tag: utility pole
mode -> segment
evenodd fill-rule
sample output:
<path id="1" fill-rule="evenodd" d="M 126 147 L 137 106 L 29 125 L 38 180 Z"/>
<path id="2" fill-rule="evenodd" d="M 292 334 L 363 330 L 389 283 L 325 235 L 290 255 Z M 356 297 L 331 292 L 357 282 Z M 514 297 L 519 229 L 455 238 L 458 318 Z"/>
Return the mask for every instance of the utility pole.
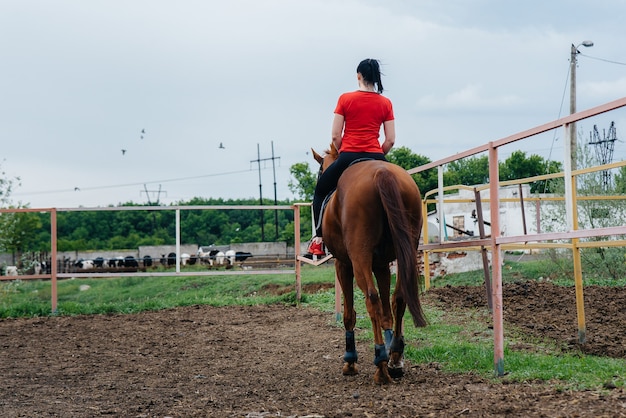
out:
<path id="1" fill-rule="evenodd" d="M 275 163 L 274 150 L 273 141 L 271 141 L 272 157 L 273 178 L 274 182 L 274 205 L 277 206 L 277 186 L 275 170 Z M 275 241 L 279 240 L 278 239 L 278 213 L 276 209 L 274 210 L 275 230 Z"/>
<path id="2" fill-rule="evenodd" d="M 152 190 L 148 190 L 146 184 L 144 184 L 144 190 L 147 197 L 149 206 L 158 206 L 160 205 L 160 201 L 161 189 L 162 185 L 160 183 L 158 191 Z M 156 229 L 156 214 L 153 210 L 152 213 L 152 230 L 153 234 Z M 151 202 L 150 195 L 152 193 L 156 193 L 157 198 L 155 203 Z"/>
<path id="3" fill-rule="evenodd" d="M 599 163 L 603 165 L 611 163 L 613 160 L 613 154 L 615 143 L 617 139 L 616 133 L 615 122 L 612 121 L 609 128 L 608 137 L 605 130 L 601 139 L 597 126 L 598 125 L 594 125 L 592 134 L 591 132 L 589 145 L 595 145 L 596 156 L 597 156 Z M 608 170 L 603 170 L 602 175 L 603 187 L 605 191 L 609 190 L 609 186 L 611 185 L 611 172 Z"/>
<path id="4" fill-rule="evenodd" d="M 576 46 L 573 44 L 571 45 L 570 58 L 570 115 L 576 113 L 576 78 L 577 58 L 577 54 L 579 54 L 578 47 L 580 46 L 591 47 L 595 44 L 591 41 L 587 40 Z M 577 140 L 576 123 L 571 123 L 569 129 L 570 138 L 571 164 L 571 169 L 576 170 Z"/>
<path id="5" fill-rule="evenodd" d="M 252 163 L 257 163 L 258 167 L 259 181 L 260 205 L 263 205 L 262 193 L 261 164 L 263 160 L 263 162 L 271 160 L 274 168 L 274 189 L 275 199 L 274 197 L 275 204 L 277 203 L 276 192 L 276 186 L 275 167 L 274 162 L 276 159 L 280 160 L 280 157 L 274 157 L 273 142 L 272 140 L 272 157 L 268 158 L 260 159 L 260 147 L 257 142 L 257 159 L 249 161 Z M 262 241 L 265 241 L 264 224 L 264 216 L 263 209 L 261 209 L 260 217 L 261 221 L 261 227 Z M 277 214 L 275 211 L 276 235 L 276 240 L 278 237 L 278 223 Z"/>
<path id="6" fill-rule="evenodd" d="M 157 190 L 148 190 L 146 184 L 144 184 L 144 191 L 146 195 L 148 200 L 148 204 L 151 206 L 154 205 L 159 206 L 160 204 L 160 196 L 162 191 L 161 189 L 162 185 L 160 183 L 159 185 L 159 189 Z M 157 197 L 156 202 L 153 203 L 150 198 L 150 194 L 156 194 Z"/>

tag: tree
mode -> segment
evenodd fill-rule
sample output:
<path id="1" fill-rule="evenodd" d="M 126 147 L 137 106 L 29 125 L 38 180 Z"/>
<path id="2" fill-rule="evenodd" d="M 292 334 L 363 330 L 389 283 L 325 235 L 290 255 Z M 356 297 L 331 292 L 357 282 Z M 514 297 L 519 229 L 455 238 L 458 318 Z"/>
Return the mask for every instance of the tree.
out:
<path id="1" fill-rule="evenodd" d="M 626 194 L 626 166 L 621 166 L 619 170 L 615 176 L 615 192 L 619 194 Z"/>
<path id="2" fill-rule="evenodd" d="M 11 203 L 11 194 L 13 190 L 14 185 L 20 185 L 20 177 L 7 177 L 7 174 L 0 164 L 0 208 L 4 208 L 8 207 Z"/>
<path id="3" fill-rule="evenodd" d="M 444 173 L 445 185 L 462 185 L 471 186 L 484 184 L 489 182 L 489 163 L 487 155 L 481 156 L 474 156 L 451 162 L 448 165 L 446 173 Z"/>
<path id="4" fill-rule="evenodd" d="M 16 256 L 16 259 L 20 259 L 22 254 L 26 251 L 33 251 L 38 232 L 41 228 L 42 224 L 37 214 L 31 213 L 12 213 L 8 214 L 3 214 L 0 226 L 2 233 L 2 237 L 0 240 L 1 247 Z"/>
<path id="5" fill-rule="evenodd" d="M 424 165 L 431 162 L 431 161 L 428 157 L 413 153 L 408 147 L 399 147 L 391 150 L 386 157 L 389 161 L 407 170 Z M 414 174 L 412 176 L 419 188 L 422 195 L 431 190 L 437 188 L 438 182 L 436 169 L 432 169 L 426 171 Z"/>
<path id="6" fill-rule="evenodd" d="M 289 180 L 288 186 L 291 192 L 297 196 L 299 200 L 308 202 L 312 200 L 314 193 L 317 180 L 317 176 L 310 171 L 309 164 L 304 162 L 294 164 L 290 168 L 290 173 L 293 178 Z"/>
<path id="7" fill-rule="evenodd" d="M 21 253 L 34 244 L 42 225 L 39 216 L 33 213 L 4 213 L 0 215 L 0 249 L 13 253 L 14 262 L 21 257 Z M 11 194 L 15 185 L 20 185 L 18 177 L 9 178 L 0 165 L 0 207 L 5 208 L 19 208 L 28 206 L 22 206 L 20 202 L 16 205 L 12 204 Z"/>
<path id="8" fill-rule="evenodd" d="M 527 157 L 525 152 L 521 151 L 515 151 L 503 162 L 499 162 L 499 181 L 522 179 L 552 173 L 556 173 L 562 170 L 560 163 L 553 161 L 547 161 L 535 154 Z M 484 184 L 489 183 L 489 164 L 488 155 L 470 157 L 448 163 L 448 169 L 444 175 L 445 185 L 453 185 L 457 184 L 469 186 Z M 531 183 L 531 193 L 550 193 L 554 192 L 558 181 L 547 181 L 543 180 Z"/>
<path id="9" fill-rule="evenodd" d="M 499 176 L 501 181 L 521 179 L 547 174 L 561 172 L 561 164 L 555 161 L 547 161 L 538 155 L 534 154 L 527 158 L 526 153 L 518 150 L 512 153 L 504 162 L 499 164 Z M 543 180 L 531 183 L 530 188 L 531 193 L 550 193 L 555 192 L 556 182 Z"/>
<path id="10" fill-rule="evenodd" d="M 605 184 L 602 171 L 594 171 L 576 176 L 577 210 L 578 229 L 587 229 L 608 227 L 626 224 L 626 211 L 624 207 L 623 200 L 601 199 L 601 197 L 619 194 L 617 180 L 615 186 L 611 185 L 607 188 Z M 591 266 L 588 274 L 597 277 L 606 277 L 616 279 L 626 276 L 626 266 L 624 262 L 626 255 L 625 247 L 615 247 L 610 244 L 605 247 L 587 248 L 581 249 L 581 257 L 587 266 Z M 562 231 L 566 214 L 565 204 L 561 203 L 542 210 L 542 223 L 548 231 Z M 576 160 L 576 166 L 582 169 L 600 165 L 587 143 L 580 141 L 577 147 Z M 617 238 L 613 236 L 590 237 L 589 241 L 609 241 Z M 564 194 L 564 184 L 562 181 L 558 186 L 557 193 Z M 621 170 L 618 175 L 622 176 L 626 170 Z M 592 197 L 592 199 L 580 199 L 583 197 Z M 619 177 L 621 182 L 624 177 Z"/>

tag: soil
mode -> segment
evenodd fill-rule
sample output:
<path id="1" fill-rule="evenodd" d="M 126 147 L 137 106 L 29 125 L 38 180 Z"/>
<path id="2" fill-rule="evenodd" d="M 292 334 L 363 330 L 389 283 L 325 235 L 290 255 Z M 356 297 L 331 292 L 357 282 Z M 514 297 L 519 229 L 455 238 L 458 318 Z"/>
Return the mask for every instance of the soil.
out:
<path id="1" fill-rule="evenodd" d="M 299 306 L 275 305 L 244 307 L 195 306 L 129 315 L 107 315 L 0 320 L 0 417 L 264 417 L 444 417 L 457 416 L 480 417 L 522 416 L 527 417 L 626 417 L 626 390 L 609 384 L 600 391 L 566 391 L 556 383 L 529 382 L 513 383 L 504 377 L 494 382 L 474 374 L 445 374 L 437 364 L 407 364 L 405 377 L 383 387 L 373 384 L 373 350 L 371 341 L 358 341 L 360 375 L 348 377 L 341 375 L 344 329 L 335 325 L 334 315 Z M 554 341 L 565 350 L 626 359 L 626 288 L 585 287 L 586 344 L 578 346 L 574 290 L 536 282 L 504 285 L 505 332 L 523 332 L 534 338 Z M 485 313 L 486 298 L 482 287 L 432 288 L 423 298 L 424 303 L 440 305 L 452 319 L 467 309 Z M 533 349 L 531 344 L 514 349 Z M 490 316 L 485 314 L 487 330 Z"/>

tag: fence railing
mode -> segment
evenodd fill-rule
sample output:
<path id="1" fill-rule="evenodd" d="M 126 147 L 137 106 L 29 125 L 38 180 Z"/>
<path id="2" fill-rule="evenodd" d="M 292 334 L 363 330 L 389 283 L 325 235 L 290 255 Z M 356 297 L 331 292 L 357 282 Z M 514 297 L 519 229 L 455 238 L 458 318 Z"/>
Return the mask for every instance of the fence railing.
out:
<path id="1" fill-rule="evenodd" d="M 411 175 L 435 168 L 438 170 L 437 209 L 439 218 L 443 220 L 444 194 L 443 171 L 446 164 L 484 152 L 488 152 L 489 170 L 489 182 L 491 237 L 471 241 L 473 246 L 488 248 L 491 252 L 492 279 L 491 292 L 494 335 L 494 367 L 498 375 L 504 375 L 504 359 L 502 295 L 502 245 L 557 240 L 570 240 L 574 266 L 579 342 L 585 342 L 585 325 L 582 271 L 580 258 L 581 238 L 626 234 L 626 225 L 602 228 L 579 230 L 577 210 L 576 176 L 589 172 L 590 169 L 573 170 L 571 164 L 571 143 L 565 140 L 565 150 L 563 158 L 565 191 L 564 196 L 566 215 L 567 232 L 549 233 L 504 237 L 500 235 L 500 216 L 499 212 L 500 202 L 499 192 L 498 149 L 502 146 L 526 139 L 559 128 L 564 129 L 564 138 L 570 138 L 569 132 L 575 122 L 621 108 L 626 106 L 626 97 L 619 99 L 545 124 L 468 150 L 425 165 L 408 170 Z M 434 251 L 442 251 L 467 247 L 469 243 L 457 242 L 443 242 L 444 233 L 439 232 L 439 243 L 431 243 L 423 245 L 424 255 L 424 266 L 428 267 L 428 253 Z M 604 170 L 608 167 L 601 166 L 596 170 Z M 622 165 L 616 162 L 611 168 Z M 440 231 L 445 223 L 440 222 Z"/>
<path id="2" fill-rule="evenodd" d="M 0 280 L 12 280 L 51 279 L 51 307 L 52 313 L 56 313 L 58 304 L 58 285 L 57 280 L 67 278 L 130 277 L 208 276 L 241 275 L 242 271 L 228 270 L 181 271 L 181 212 L 191 210 L 286 210 L 293 211 L 294 225 L 294 268 L 271 269 L 265 268 L 246 270 L 245 274 L 253 275 L 272 274 L 295 274 L 296 299 L 300 301 L 301 295 L 300 234 L 300 207 L 310 206 L 310 203 L 298 203 L 291 205 L 224 205 L 168 206 L 134 206 L 81 208 L 20 208 L 0 209 L 0 214 L 7 213 L 49 213 L 51 241 L 50 246 L 50 258 L 53 262 L 49 273 L 32 275 L 6 276 L 0 276 Z M 175 249 L 176 256 L 175 271 L 131 271 L 113 272 L 109 271 L 71 272 L 59 272 L 57 268 L 58 248 L 57 250 L 58 238 L 57 216 L 59 212 L 76 212 L 79 211 L 175 211 Z"/>

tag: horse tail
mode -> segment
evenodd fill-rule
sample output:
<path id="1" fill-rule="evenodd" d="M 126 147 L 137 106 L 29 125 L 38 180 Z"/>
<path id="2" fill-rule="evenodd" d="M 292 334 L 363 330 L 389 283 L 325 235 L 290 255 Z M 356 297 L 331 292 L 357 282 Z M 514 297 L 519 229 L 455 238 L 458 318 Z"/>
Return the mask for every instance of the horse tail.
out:
<path id="1" fill-rule="evenodd" d="M 379 170 L 374 177 L 381 201 L 386 214 L 397 259 L 397 273 L 396 277 L 397 287 L 411 314 L 415 326 L 422 327 L 428 325 L 422 310 L 419 298 L 419 291 L 417 261 L 417 244 L 411 235 L 412 227 L 410 223 L 408 210 L 405 206 L 400 191 L 398 183 L 393 173 L 387 170 Z"/>

